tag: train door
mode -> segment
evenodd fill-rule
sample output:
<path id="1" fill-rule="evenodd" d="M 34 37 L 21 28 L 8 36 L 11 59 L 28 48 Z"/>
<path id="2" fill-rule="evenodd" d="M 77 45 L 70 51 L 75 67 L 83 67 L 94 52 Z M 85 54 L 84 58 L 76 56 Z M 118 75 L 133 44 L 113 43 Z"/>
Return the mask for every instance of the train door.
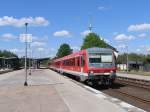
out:
<path id="1" fill-rule="evenodd" d="M 82 55 L 81 58 L 81 65 L 80 63 L 81 67 L 80 80 L 81 81 L 85 80 L 84 79 L 84 66 L 85 62 L 84 55 Z"/>
<path id="2" fill-rule="evenodd" d="M 81 59 L 81 73 L 83 73 L 84 65 L 84 56 L 82 54 Z"/>

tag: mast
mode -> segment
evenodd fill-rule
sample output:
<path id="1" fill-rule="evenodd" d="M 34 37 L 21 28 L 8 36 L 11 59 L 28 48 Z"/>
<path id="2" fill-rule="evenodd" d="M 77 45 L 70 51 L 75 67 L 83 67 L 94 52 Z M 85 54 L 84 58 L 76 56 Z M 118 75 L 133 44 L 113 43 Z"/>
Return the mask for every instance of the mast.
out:
<path id="1" fill-rule="evenodd" d="M 89 15 L 89 24 L 88 29 L 91 33 L 93 28 L 92 23 L 92 17 L 93 16 Z"/>

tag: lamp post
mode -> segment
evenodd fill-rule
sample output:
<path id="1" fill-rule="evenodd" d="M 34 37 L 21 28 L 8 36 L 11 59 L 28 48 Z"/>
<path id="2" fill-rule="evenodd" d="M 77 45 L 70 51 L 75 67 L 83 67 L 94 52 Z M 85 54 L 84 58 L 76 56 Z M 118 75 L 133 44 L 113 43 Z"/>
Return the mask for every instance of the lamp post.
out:
<path id="1" fill-rule="evenodd" d="M 31 47 L 29 42 L 29 50 L 30 48 L 29 53 L 30 56 L 29 57 L 29 75 L 31 75 Z"/>
<path id="2" fill-rule="evenodd" d="M 129 71 L 128 67 L 129 69 L 128 58 L 128 46 L 126 44 L 127 52 L 127 58 L 126 56 L 127 60 L 126 64 L 127 62 L 127 72 Z"/>
<path id="3" fill-rule="evenodd" d="M 27 29 L 28 23 L 25 23 L 26 32 L 24 33 L 26 34 L 25 37 L 25 79 L 24 86 L 28 86 L 27 79 Z"/>

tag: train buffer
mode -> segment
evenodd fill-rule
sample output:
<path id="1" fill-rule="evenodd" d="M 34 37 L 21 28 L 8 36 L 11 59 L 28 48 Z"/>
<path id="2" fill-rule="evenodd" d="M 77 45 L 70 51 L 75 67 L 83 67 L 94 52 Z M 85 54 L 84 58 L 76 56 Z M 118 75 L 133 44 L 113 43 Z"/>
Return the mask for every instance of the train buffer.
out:
<path id="1" fill-rule="evenodd" d="M 97 90 L 91 88 L 91 87 L 81 84 L 76 83 L 73 80 L 63 76 L 55 72 L 48 69 L 38 69 L 33 71 L 31 76 L 28 76 L 28 86 L 24 86 L 24 70 L 21 70 L 7 73 L 4 75 L 0 75 L 0 111 L 5 112 L 128 112 L 134 110 L 136 110 L 136 112 L 144 112 L 144 111 L 140 109 L 121 101 L 117 100 L 116 98 L 112 98 Z"/>

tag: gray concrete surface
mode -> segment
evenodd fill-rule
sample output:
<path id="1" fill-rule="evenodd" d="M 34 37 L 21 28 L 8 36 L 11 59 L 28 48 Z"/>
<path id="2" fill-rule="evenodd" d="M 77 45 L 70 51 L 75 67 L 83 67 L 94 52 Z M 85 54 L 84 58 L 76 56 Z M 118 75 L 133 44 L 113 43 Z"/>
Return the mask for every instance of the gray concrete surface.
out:
<path id="1" fill-rule="evenodd" d="M 23 86 L 24 82 L 24 71 L 22 70 L 20 71 L 15 72 L 11 73 L 9 73 L 0 76 L 0 112 L 69 112 L 69 110 L 67 106 L 61 98 L 54 87 L 51 81 L 46 79 L 46 78 L 42 72 L 43 71 L 37 71 L 32 74 L 33 75 L 28 77 L 28 82 L 29 86 L 27 87 Z"/>
<path id="2" fill-rule="evenodd" d="M 130 78 L 137 79 L 150 81 L 150 76 L 147 76 L 134 74 L 121 73 L 117 73 L 117 76 L 125 77 Z"/>
<path id="3" fill-rule="evenodd" d="M 127 112 L 127 110 L 123 108 L 122 108 L 114 103 L 105 99 L 103 95 L 98 93 L 94 94 L 86 89 L 78 85 L 69 79 L 54 72 L 53 71 L 44 69 L 45 70 L 35 70 L 30 77 L 29 75 L 28 78 L 28 82 L 29 86 L 28 87 L 24 87 L 23 85 L 24 81 L 24 70 L 12 72 L 5 75 L 0 76 L 0 112 Z M 125 105 L 127 104 L 122 104 Z"/>

